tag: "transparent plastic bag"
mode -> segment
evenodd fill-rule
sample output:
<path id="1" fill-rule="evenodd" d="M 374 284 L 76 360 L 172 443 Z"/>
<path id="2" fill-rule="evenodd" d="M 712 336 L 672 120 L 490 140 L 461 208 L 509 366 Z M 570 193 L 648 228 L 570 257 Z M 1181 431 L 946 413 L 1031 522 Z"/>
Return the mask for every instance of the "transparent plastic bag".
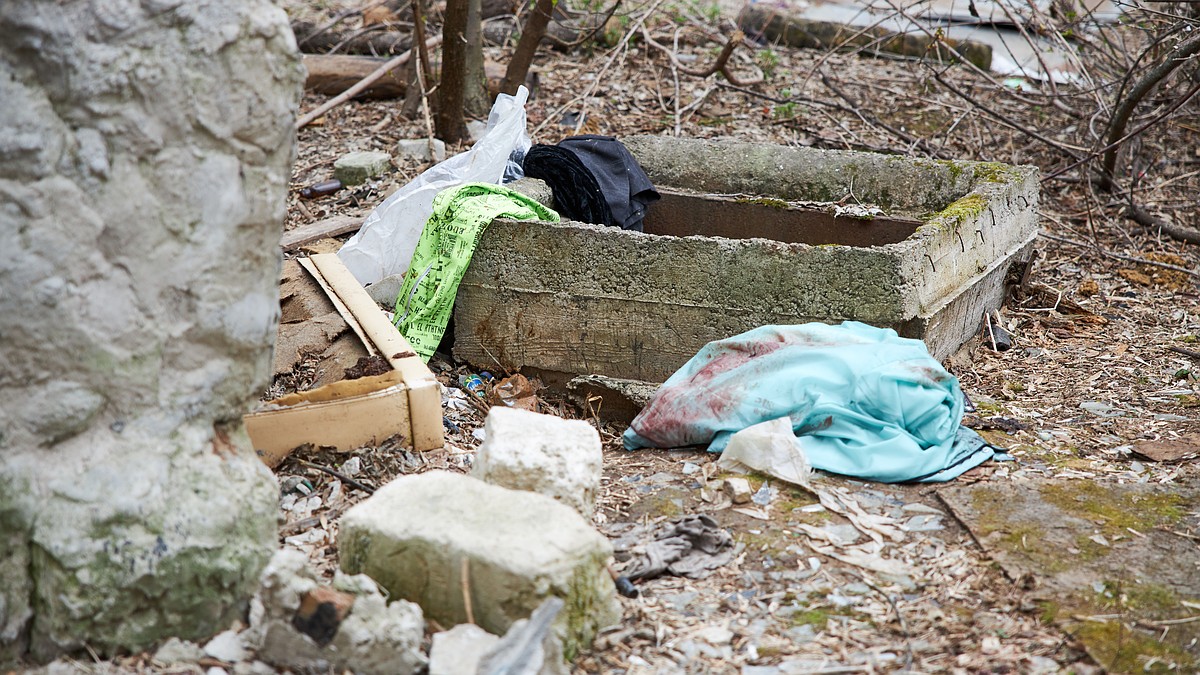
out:
<path id="1" fill-rule="evenodd" d="M 524 107 L 529 91 L 522 85 L 515 96 L 500 94 L 489 115 L 487 132 L 473 147 L 432 167 L 390 196 L 367 216 L 362 227 L 338 252 L 339 257 L 353 275 L 364 285 L 373 283 L 387 276 L 405 271 L 411 259 L 421 232 L 432 211 L 433 198 L 442 190 L 469 182 L 499 183 L 511 173 L 521 178 L 520 160 L 531 145 L 526 129 L 526 115 Z"/>

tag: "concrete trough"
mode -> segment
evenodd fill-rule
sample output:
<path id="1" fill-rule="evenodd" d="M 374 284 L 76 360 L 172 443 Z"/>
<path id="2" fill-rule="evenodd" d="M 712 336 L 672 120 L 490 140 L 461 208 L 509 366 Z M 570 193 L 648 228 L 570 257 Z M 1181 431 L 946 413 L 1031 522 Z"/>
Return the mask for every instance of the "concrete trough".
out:
<path id="1" fill-rule="evenodd" d="M 567 221 L 556 223 L 497 221 L 489 227 L 459 288 L 455 311 L 455 355 L 479 367 L 532 368 L 548 376 L 588 374 L 654 382 L 664 381 L 704 344 L 765 324 L 855 320 L 896 329 L 899 335 L 923 339 L 937 359 L 945 358 L 979 330 L 983 314 L 1002 304 L 1010 266 L 1028 259 L 1037 229 L 1038 173 L 1035 167 L 961 161 L 940 161 L 751 143 L 639 136 L 623 140 L 665 198 L 651 207 L 642 233 Z"/>

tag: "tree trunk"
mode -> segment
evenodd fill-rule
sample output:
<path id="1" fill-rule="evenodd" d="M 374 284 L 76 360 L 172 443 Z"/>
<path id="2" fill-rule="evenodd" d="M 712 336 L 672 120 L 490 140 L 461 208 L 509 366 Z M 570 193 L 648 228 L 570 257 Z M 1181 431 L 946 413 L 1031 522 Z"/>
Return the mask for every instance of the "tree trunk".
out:
<path id="1" fill-rule="evenodd" d="M 519 86 L 524 83 L 537 48 L 545 34 L 555 5 L 555 0 L 537 0 L 536 6 L 529 16 L 522 31 L 520 39 L 508 67 L 501 89 L 502 93 L 515 94 Z"/>
<path id="2" fill-rule="evenodd" d="M 465 36 L 467 45 L 463 98 L 466 113 L 474 117 L 485 117 L 490 109 L 482 47 L 482 0 L 468 0 L 468 17 Z"/>
<path id="3" fill-rule="evenodd" d="M 468 0 L 448 0 L 443 27 L 443 53 L 441 79 L 438 89 L 438 98 L 439 102 L 436 120 L 436 135 L 448 144 L 459 143 L 465 134 L 463 95 L 467 56 L 466 31 L 468 20 Z"/>

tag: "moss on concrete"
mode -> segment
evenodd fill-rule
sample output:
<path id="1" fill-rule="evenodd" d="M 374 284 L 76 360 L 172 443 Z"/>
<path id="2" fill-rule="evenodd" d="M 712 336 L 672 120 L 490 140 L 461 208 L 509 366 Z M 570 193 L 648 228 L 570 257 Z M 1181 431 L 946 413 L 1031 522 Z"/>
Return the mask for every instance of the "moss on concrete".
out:
<path id="1" fill-rule="evenodd" d="M 970 193 L 952 203 L 928 218 L 927 222 L 938 222 L 950 227 L 954 227 L 971 221 L 982 215 L 988 209 L 988 201 L 983 196 L 976 193 Z"/>
<path id="2" fill-rule="evenodd" d="M 1151 630 L 1155 621 L 1183 616 L 1182 598 L 1169 588 L 1153 583 L 1133 583 L 1106 581 L 1099 592 L 1079 592 L 1071 596 L 1042 603 L 1042 620 L 1048 622 L 1065 622 L 1064 627 L 1080 641 L 1091 656 L 1110 673 L 1143 673 L 1194 672 L 1200 662 L 1184 648 L 1193 637 L 1186 624 L 1179 624 L 1174 631 L 1158 632 Z"/>
<path id="3" fill-rule="evenodd" d="M 1180 495 L 1161 493 L 1140 494 L 1126 491 L 1114 491 L 1092 481 L 1074 481 L 1044 485 L 1040 491 L 1043 499 L 1070 514 L 1094 522 L 1106 537 L 1128 534 L 1127 527 L 1140 531 L 1178 522 L 1184 515 L 1184 500 Z"/>

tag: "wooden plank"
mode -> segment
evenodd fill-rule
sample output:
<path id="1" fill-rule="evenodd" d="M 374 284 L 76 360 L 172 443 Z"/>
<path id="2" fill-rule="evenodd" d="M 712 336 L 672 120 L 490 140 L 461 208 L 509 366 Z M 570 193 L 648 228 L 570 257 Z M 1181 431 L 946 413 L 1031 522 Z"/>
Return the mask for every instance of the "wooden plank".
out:
<path id="1" fill-rule="evenodd" d="M 328 95 L 340 94 L 372 73 L 388 59 L 340 54 L 335 55 L 319 54 L 304 54 L 303 60 L 307 73 L 305 89 Z M 360 98 L 398 98 L 404 96 L 407 85 L 403 70 L 397 69 L 384 75 L 359 95 Z"/>
<path id="2" fill-rule="evenodd" d="M 350 216 L 338 215 L 284 232 L 281 238 L 281 246 L 284 251 L 293 251 L 306 244 L 321 239 L 357 231 L 362 226 L 363 218 Z"/>
<path id="3" fill-rule="evenodd" d="M 379 309 L 361 285 L 334 254 L 320 254 L 310 257 L 313 263 L 359 321 L 364 331 L 392 366 L 401 373 L 409 389 L 409 409 L 412 420 L 413 446 L 416 451 L 441 448 L 444 443 L 440 389 L 436 378 L 406 340 Z"/>

